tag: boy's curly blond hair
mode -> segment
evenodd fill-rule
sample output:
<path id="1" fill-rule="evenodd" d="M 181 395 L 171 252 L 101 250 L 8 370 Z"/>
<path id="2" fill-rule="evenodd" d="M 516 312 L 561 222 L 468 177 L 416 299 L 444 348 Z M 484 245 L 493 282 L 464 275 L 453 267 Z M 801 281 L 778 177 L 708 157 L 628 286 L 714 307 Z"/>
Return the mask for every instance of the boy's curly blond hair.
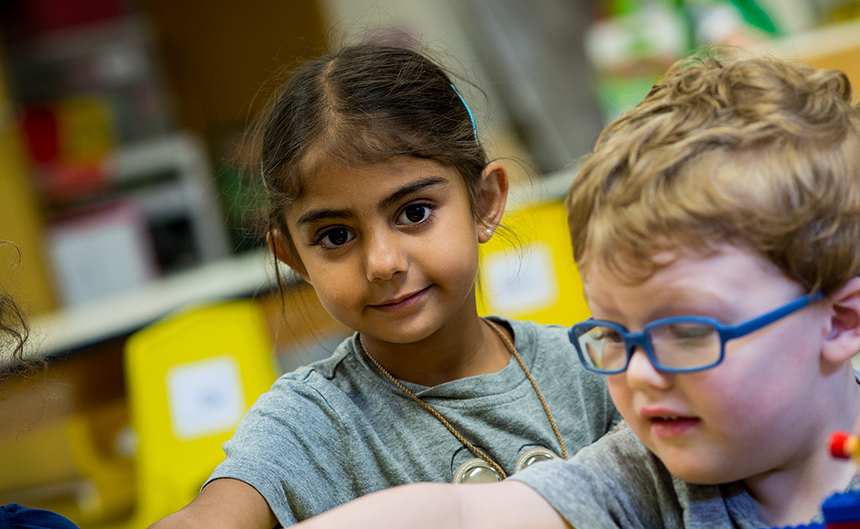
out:
<path id="1" fill-rule="evenodd" d="M 652 258 L 657 251 L 682 248 L 706 252 L 723 243 L 741 245 L 759 252 L 806 289 L 833 292 L 860 271 L 860 107 L 851 105 L 852 89 L 846 74 L 835 70 L 820 70 L 772 57 L 724 61 L 715 57 L 679 61 L 637 106 L 604 129 L 591 156 L 586 160 L 574 181 L 566 202 L 575 258 L 581 269 L 593 258 L 632 279 L 644 279 L 660 267 Z"/>

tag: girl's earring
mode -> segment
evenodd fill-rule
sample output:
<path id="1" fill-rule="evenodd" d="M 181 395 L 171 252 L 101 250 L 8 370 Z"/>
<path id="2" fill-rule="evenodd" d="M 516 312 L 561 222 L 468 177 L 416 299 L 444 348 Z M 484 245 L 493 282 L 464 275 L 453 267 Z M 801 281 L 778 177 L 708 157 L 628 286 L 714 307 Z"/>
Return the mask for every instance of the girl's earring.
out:
<path id="1" fill-rule="evenodd" d="M 493 228 L 489 227 L 485 227 L 484 230 L 484 234 L 483 241 L 479 234 L 479 242 L 484 243 L 489 241 L 492 237 L 494 233 L 494 232 Z"/>

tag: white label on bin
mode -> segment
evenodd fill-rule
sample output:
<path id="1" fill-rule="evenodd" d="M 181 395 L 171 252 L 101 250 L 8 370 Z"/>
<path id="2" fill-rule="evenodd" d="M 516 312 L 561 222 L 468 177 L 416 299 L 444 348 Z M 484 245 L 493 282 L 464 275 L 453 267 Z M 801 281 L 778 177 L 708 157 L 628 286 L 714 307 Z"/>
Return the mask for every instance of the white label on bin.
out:
<path id="1" fill-rule="evenodd" d="M 558 299 L 559 291 L 551 246 L 544 243 L 536 242 L 512 249 L 489 254 L 485 259 L 487 295 L 493 311 L 503 315 L 516 316 L 552 307 Z"/>
<path id="2" fill-rule="evenodd" d="M 238 362 L 232 356 L 221 356 L 209 359 L 181 364 L 170 368 L 166 374 L 171 424 L 175 437 L 182 440 L 190 440 L 233 430 L 242 418 L 246 408 Z"/>

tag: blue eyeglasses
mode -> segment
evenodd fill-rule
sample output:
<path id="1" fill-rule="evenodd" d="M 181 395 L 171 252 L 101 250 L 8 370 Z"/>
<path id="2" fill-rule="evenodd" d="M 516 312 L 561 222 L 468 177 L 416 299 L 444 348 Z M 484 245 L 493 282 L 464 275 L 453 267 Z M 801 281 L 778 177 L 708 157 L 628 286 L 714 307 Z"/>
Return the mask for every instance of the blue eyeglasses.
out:
<path id="1" fill-rule="evenodd" d="M 661 319 L 648 323 L 640 333 L 632 333 L 623 326 L 614 322 L 590 319 L 573 326 L 568 333 L 583 365 L 590 371 L 606 374 L 616 374 L 626 371 L 636 345 L 644 350 L 653 366 L 660 371 L 674 373 L 689 373 L 711 368 L 722 362 L 725 354 L 725 343 L 729 340 L 747 335 L 805 308 L 823 297 L 823 292 L 819 291 L 801 297 L 768 313 L 734 326 L 726 326 L 712 318 L 695 316 L 684 316 Z"/>

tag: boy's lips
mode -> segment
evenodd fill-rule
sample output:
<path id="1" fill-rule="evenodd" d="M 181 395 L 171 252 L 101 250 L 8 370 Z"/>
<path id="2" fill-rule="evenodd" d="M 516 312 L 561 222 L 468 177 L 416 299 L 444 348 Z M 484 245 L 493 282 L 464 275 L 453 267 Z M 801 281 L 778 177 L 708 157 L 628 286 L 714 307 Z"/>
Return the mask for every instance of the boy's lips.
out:
<path id="1" fill-rule="evenodd" d="M 393 298 L 385 300 L 377 304 L 368 305 L 370 306 L 368 307 L 385 312 L 393 312 L 410 307 L 418 302 L 429 291 L 430 287 L 429 286 L 421 290 Z"/>
<path id="2" fill-rule="evenodd" d="M 693 416 L 684 415 L 664 409 L 654 408 L 645 408 L 640 410 L 640 416 L 649 423 L 651 432 L 655 436 L 661 438 L 667 438 L 677 436 L 687 432 L 696 426 L 701 423 L 701 419 Z"/>

